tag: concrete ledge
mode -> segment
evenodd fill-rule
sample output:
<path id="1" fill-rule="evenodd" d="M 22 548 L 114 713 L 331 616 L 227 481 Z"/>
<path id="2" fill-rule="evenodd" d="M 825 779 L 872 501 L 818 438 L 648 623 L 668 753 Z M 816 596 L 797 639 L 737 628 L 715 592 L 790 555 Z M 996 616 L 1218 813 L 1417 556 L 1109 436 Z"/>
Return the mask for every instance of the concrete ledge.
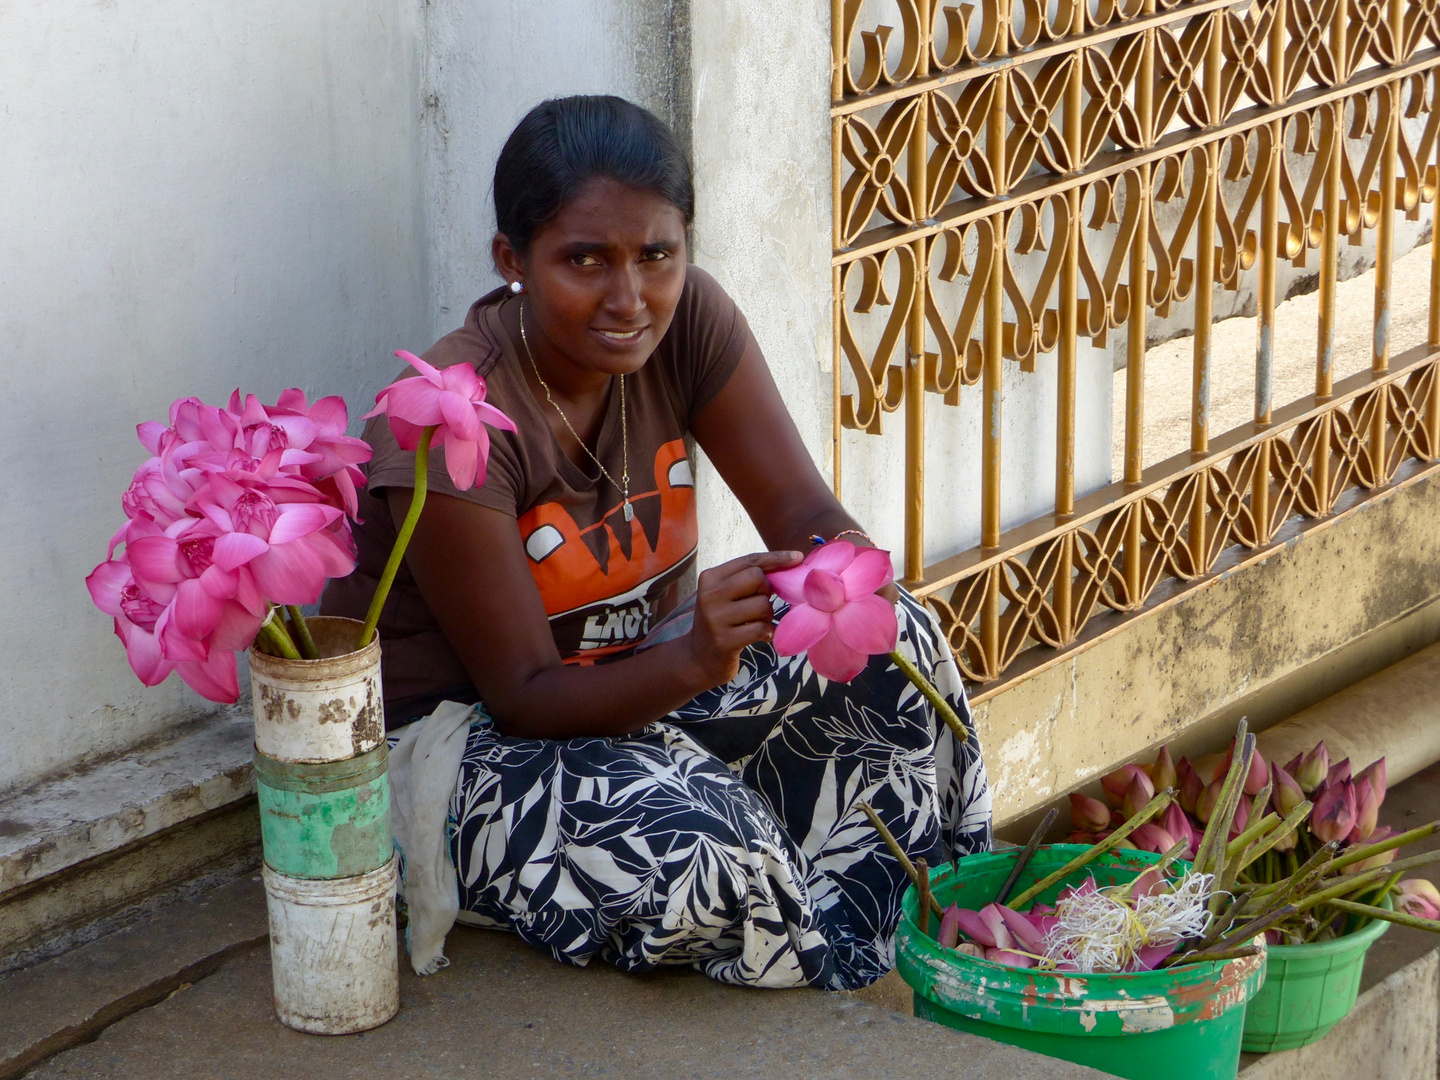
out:
<path id="1" fill-rule="evenodd" d="M 80 768 L 0 800 L 0 972 L 74 944 L 85 925 L 116 916 L 127 907 L 154 903 L 159 893 L 196 879 L 221 877 L 258 863 L 259 834 L 253 796 L 251 719 L 238 710 L 231 710 L 185 728 L 169 739 L 106 762 Z"/>
<path id="2" fill-rule="evenodd" d="M 1361 994 L 1353 1011 L 1324 1038 L 1305 1047 L 1263 1055 L 1243 1055 L 1239 1080 L 1356 1080 L 1365 1076 L 1390 1080 L 1434 1080 L 1436 1073 L 1436 1018 L 1440 992 L 1440 955 L 1432 951 Z"/>

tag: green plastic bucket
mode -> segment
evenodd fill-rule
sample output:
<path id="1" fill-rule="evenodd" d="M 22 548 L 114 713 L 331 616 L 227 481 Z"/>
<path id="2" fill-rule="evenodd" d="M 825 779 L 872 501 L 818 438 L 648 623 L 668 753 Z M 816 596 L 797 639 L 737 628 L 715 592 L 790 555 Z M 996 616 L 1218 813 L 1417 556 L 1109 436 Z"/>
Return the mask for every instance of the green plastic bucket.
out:
<path id="1" fill-rule="evenodd" d="M 254 758 L 265 862 L 274 870 L 290 877 L 314 880 L 344 878 L 372 872 L 387 864 L 393 853 L 388 776 L 388 750 L 384 741 L 374 750 L 342 761 L 322 763 L 297 763 L 276 761 L 257 752 Z"/>
<path id="2" fill-rule="evenodd" d="M 1388 929 L 1389 923 L 1377 919 L 1361 929 L 1328 942 L 1287 946 L 1270 945 L 1268 973 L 1264 987 L 1248 1004 L 1242 1047 L 1246 1052 L 1268 1052 L 1298 1048 L 1320 1039 L 1351 1011 L 1357 999 L 1365 957 L 1370 946 Z"/>
<path id="3" fill-rule="evenodd" d="M 897 936 L 897 967 L 915 993 L 915 1014 L 951 1027 L 1135 1080 L 1235 1080 L 1238 1068 L 1246 1001 L 1256 993 L 1265 977 L 1265 955 L 1139 973 L 1083 975 L 1010 968 L 941 948 L 931 936 L 921 934 L 915 923 L 917 895 L 913 887 L 905 893 Z M 941 904 L 978 909 L 994 898 L 1015 863 L 1017 850 L 964 857 L 954 879 L 948 866 L 932 872 L 932 891 Z M 1146 852 L 1123 850 L 1104 855 L 1040 895 L 1039 899 L 1052 904 L 1061 888 L 1093 876 L 1100 887 L 1130 882 L 1160 857 Z M 1018 880 L 1017 893 L 1087 849 L 1079 844 L 1040 847 Z M 931 933 L 939 928 L 932 914 Z"/>

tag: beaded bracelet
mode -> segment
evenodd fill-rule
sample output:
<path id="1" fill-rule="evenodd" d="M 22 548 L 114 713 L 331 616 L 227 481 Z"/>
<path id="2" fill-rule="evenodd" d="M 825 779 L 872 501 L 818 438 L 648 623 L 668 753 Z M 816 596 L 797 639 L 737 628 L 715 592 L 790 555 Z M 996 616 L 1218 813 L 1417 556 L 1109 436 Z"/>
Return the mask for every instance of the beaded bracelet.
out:
<path id="1" fill-rule="evenodd" d="M 862 530 L 858 529 L 847 529 L 839 532 L 831 539 L 836 540 L 847 535 L 855 535 L 863 538 L 865 541 L 873 546 L 874 542 L 870 536 Z M 828 542 L 823 537 L 818 534 L 812 534 L 809 539 L 812 544 L 817 546 L 822 545 Z"/>

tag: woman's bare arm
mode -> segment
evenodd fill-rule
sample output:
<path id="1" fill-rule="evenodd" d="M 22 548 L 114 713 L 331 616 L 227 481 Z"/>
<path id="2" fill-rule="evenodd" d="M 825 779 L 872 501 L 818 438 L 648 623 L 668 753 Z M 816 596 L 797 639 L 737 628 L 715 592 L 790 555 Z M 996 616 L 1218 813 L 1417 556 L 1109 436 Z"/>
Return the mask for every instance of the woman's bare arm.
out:
<path id="1" fill-rule="evenodd" d="M 562 665 L 513 517 L 459 499 L 432 494 L 427 501 L 405 559 L 426 601 L 503 733 L 517 736 L 551 738 L 622 734 L 637 730 L 734 675 L 742 648 L 773 636 L 772 612 L 763 572 L 795 565 L 800 555 L 786 551 L 752 554 L 703 572 L 699 579 L 694 629 L 687 636 L 609 663 L 583 667 Z M 394 487 L 387 492 L 392 517 L 399 523 L 408 509 L 412 492 Z"/>

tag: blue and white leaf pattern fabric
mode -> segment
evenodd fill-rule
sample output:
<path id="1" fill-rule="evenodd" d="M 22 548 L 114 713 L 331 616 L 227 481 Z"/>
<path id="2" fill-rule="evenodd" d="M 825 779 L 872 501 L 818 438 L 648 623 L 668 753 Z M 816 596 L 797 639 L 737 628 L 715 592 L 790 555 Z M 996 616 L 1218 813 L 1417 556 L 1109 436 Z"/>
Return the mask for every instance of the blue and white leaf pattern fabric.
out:
<path id="1" fill-rule="evenodd" d="M 913 685 L 885 656 L 878 656 L 848 685 L 817 676 L 804 657 L 778 657 L 768 644 L 745 649 L 737 677 L 631 736 L 546 740 L 505 737 L 483 717 L 469 735 L 451 808 L 450 840 L 460 888 L 461 922 L 511 930 L 557 959 L 582 965 L 597 957 L 629 972 L 687 963 L 724 982 L 763 987 L 817 986 L 843 990 L 870 984 L 894 967 L 894 938 L 906 876 L 858 806 L 868 801 L 912 858 L 923 857 L 932 864 L 991 847 L 991 797 L 958 670 L 933 615 L 906 593 L 901 595 L 899 650 L 924 671 L 972 731 L 961 745 Z"/>

